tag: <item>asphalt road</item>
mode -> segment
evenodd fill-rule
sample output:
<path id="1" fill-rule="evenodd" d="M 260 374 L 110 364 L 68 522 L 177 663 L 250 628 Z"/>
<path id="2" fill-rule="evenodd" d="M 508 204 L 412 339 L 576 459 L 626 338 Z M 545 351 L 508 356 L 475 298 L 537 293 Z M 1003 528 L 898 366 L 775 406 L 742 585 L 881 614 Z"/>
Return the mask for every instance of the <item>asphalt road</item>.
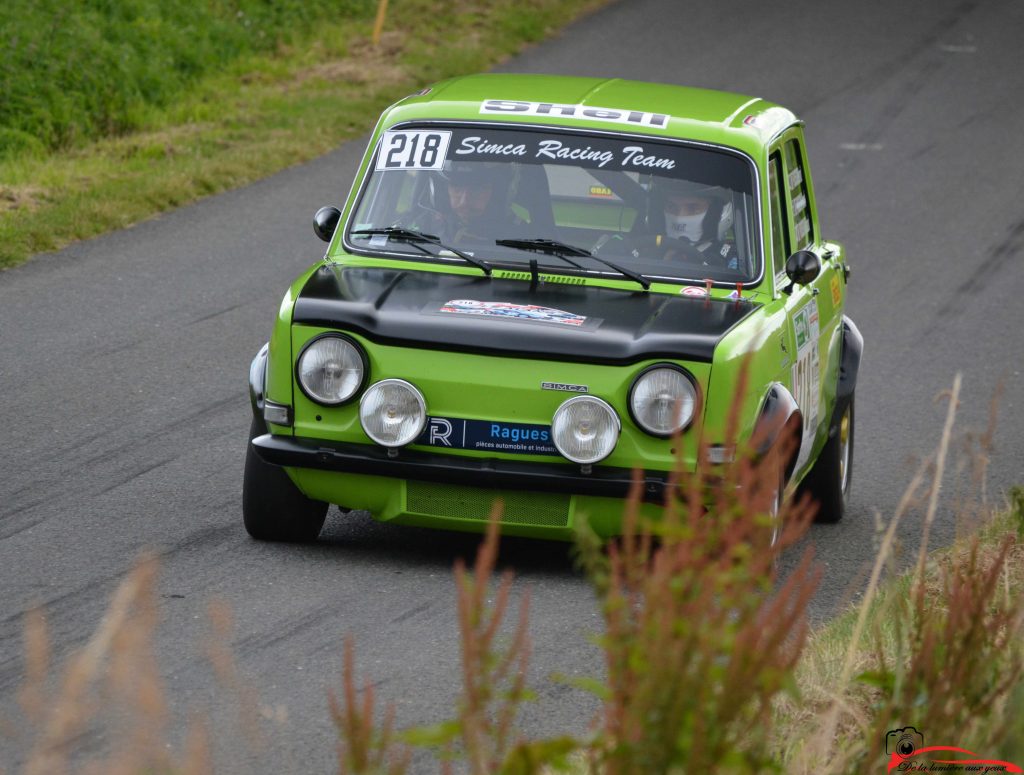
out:
<path id="1" fill-rule="evenodd" d="M 160 658 L 176 730 L 193 709 L 212 708 L 224 772 L 327 771 L 335 767 L 326 689 L 339 683 L 342 637 L 354 635 L 360 671 L 381 698 L 395 702 L 400 725 L 437 721 L 450 712 L 459 680 L 451 563 L 476 547 L 471 537 L 381 526 L 365 515 L 332 515 L 316 546 L 268 546 L 249 541 L 240 522 L 241 473 L 249 411 L 245 382 L 249 360 L 267 337 L 280 296 L 294 276 L 323 252 L 310 227 L 314 210 L 345 197 L 364 144 L 357 141 L 302 167 L 0 274 L 0 717 L 17 731 L 23 613 L 35 604 L 45 605 L 58 658 L 84 643 L 120 579 L 146 547 L 161 556 Z M 814 526 L 809 538 L 826 570 L 812 613 L 819 620 L 859 594 L 875 540 L 875 514 L 890 515 L 916 464 L 937 444 L 946 407 L 934 398 L 964 373 L 961 432 L 982 429 L 996 385 L 1004 386 L 987 488 L 992 500 L 1023 479 L 1024 271 L 1024 69 L 1019 45 L 1024 29 L 1024 5 L 1013 0 L 886 3 L 807 2 L 786 4 L 639 0 L 610 6 L 503 66 L 501 70 L 623 77 L 755 93 L 788 106 L 804 118 L 825 236 L 847 243 L 852 268 L 849 309 L 867 340 L 858 391 L 857 444 L 852 512 L 840 526 Z M 540 695 L 524 718 L 530 733 L 582 732 L 595 705 L 587 695 L 547 679 L 548 674 L 591 675 L 601 672 L 600 656 L 588 638 L 600 628 L 593 597 L 560 546 L 509 540 L 501 558 L 532 591 L 533 682 Z M 264 709 L 262 748 L 248 746 L 232 714 L 232 694 L 217 685 L 202 655 L 209 600 L 226 600 L 235 614 L 234 652 Z M 938 544 L 952 540 L 960 478 L 951 477 L 933 536 Z M 0 738 L 0 764 L 18 760 L 25 739 Z M 900 531 L 909 557 L 920 529 L 916 516 Z"/>

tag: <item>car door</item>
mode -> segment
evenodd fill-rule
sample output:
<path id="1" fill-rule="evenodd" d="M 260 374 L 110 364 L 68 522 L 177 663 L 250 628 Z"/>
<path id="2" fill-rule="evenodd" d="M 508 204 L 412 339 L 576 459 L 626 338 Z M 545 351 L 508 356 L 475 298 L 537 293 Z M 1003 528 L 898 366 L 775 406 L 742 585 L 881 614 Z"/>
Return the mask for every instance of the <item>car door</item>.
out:
<path id="1" fill-rule="evenodd" d="M 774 144 L 769 156 L 769 182 L 773 227 L 773 266 L 776 276 L 776 289 L 784 298 L 787 320 L 787 346 L 791 361 L 788 385 L 803 415 L 803 431 L 800 453 L 795 469 L 798 475 L 823 437 L 827 421 L 827 411 L 834 396 L 834 386 L 829 387 L 827 377 L 834 369 L 840 319 L 840 300 L 834 263 L 822 260 L 822 271 L 814 281 L 804 286 L 791 285 L 785 273 L 786 257 L 799 250 L 810 250 L 823 259 L 824 248 L 820 237 L 802 135 L 797 127 L 786 133 Z"/>

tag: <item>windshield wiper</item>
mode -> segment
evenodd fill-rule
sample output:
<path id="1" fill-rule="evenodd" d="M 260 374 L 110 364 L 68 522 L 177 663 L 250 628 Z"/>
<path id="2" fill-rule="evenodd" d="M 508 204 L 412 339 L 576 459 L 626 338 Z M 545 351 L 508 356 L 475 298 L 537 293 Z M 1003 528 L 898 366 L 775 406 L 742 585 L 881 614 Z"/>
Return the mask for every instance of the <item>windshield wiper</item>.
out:
<path id="1" fill-rule="evenodd" d="M 442 250 L 447 251 L 461 259 L 481 269 L 485 275 L 490 276 L 492 271 L 491 267 L 483 261 L 442 243 L 437 235 L 427 234 L 416 230 L 395 226 L 361 229 L 348 232 L 353 236 L 386 236 L 390 239 L 406 242 L 413 245 L 424 253 L 436 257 L 437 254 L 422 247 L 422 243 L 431 244 Z"/>
<path id="2" fill-rule="evenodd" d="M 590 255 L 585 250 L 569 245 L 546 239 L 498 239 L 496 245 L 535 252 L 541 252 L 558 257 L 576 268 L 584 270 L 582 265 L 568 258 L 568 256 L 585 256 Z"/>
<path id="3" fill-rule="evenodd" d="M 650 281 L 641 274 L 632 271 L 600 257 L 594 255 L 588 250 L 555 240 L 545 239 L 498 239 L 496 245 L 546 253 L 560 258 L 580 269 L 585 268 L 568 258 L 569 256 L 590 258 L 618 272 L 624 276 L 639 283 L 645 291 L 650 288 Z"/>

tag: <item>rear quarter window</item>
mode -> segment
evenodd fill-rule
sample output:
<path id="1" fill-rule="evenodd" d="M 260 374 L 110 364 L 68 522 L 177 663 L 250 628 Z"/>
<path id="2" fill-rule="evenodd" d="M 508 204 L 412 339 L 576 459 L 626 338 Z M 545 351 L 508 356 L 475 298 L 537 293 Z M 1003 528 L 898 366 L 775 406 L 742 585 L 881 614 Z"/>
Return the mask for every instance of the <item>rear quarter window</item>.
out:
<path id="1" fill-rule="evenodd" d="M 798 141 L 794 139 L 787 142 L 784 147 L 787 184 L 793 217 L 795 250 L 801 250 L 807 248 L 814 242 L 813 224 L 810 215 L 809 199 L 802 150 Z"/>

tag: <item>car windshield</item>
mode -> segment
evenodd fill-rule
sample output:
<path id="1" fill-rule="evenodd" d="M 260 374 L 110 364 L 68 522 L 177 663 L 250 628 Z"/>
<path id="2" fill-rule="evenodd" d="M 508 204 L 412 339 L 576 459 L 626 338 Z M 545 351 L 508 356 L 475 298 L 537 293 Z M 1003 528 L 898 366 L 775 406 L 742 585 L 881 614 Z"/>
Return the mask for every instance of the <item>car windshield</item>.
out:
<path id="1" fill-rule="evenodd" d="M 610 273 L 607 261 L 648 278 L 749 283 L 761 276 L 752 163 L 738 153 L 657 139 L 494 126 L 422 126 L 385 131 L 345 236 L 350 250 L 426 257 L 410 231 L 436 239 L 435 258 L 456 260 L 453 249 L 498 265 L 520 265 L 536 259 L 547 271 Z"/>

